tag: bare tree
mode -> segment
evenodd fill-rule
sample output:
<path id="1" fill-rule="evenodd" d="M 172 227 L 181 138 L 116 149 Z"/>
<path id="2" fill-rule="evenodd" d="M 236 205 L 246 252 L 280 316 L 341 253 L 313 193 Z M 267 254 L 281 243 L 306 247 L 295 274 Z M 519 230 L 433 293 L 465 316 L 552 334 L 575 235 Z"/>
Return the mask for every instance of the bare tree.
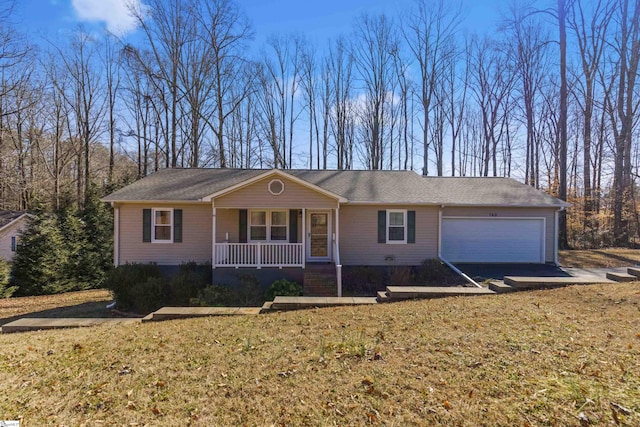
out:
<path id="1" fill-rule="evenodd" d="M 615 69 L 609 82 L 605 82 L 605 104 L 612 126 L 615 143 L 614 147 L 613 208 L 614 217 L 613 224 L 614 245 L 628 245 L 629 239 L 626 216 L 624 215 L 632 190 L 631 159 L 633 131 L 639 101 L 636 91 L 636 81 L 640 59 L 640 46 L 638 42 L 640 35 L 640 0 L 618 0 L 615 4 L 616 19 L 619 23 L 618 36 L 615 40 L 614 49 L 617 55 Z"/>
<path id="2" fill-rule="evenodd" d="M 354 61 L 352 53 L 348 48 L 346 39 L 341 37 L 330 47 L 328 62 L 324 75 L 323 109 L 325 120 L 333 107 L 333 112 L 330 116 L 332 133 L 336 148 L 337 169 L 351 169 L 353 159 L 353 136 L 351 132 L 354 112 L 352 99 L 354 88 L 354 78 L 353 73 Z M 326 159 L 327 132 L 325 127 L 325 136 L 323 140 L 323 158 Z M 323 161 L 323 168 L 326 168 L 326 161 Z"/>
<path id="3" fill-rule="evenodd" d="M 238 85 L 238 76 L 243 74 L 246 61 L 243 55 L 244 48 L 253 35 L 250 25 L 246 17 L 231 0 L 213 0 L 204 2 L 203 9 L 200 13 L 200 21 L 203 31 L 207 55 L 202 55 L 202 67 L 209 63 L 211 67 L 211 74 L 213 94 L 213 113 L 210 119 L 207 114 L 206 120 L 217 141 L 217 149 L 221 168 L 226 166 L 225 144 L 226 132 L 225 126 L 227 119 L 239 109 L 248 92 L 247 88 Z"/>
<path id="4" fill-rule="evenodd" d="M 81 151 L 78 156 L 78 169 L 83 171 L 82 176 L 78 173 L 77 197 L 80 202 L 90 194 L 89 190 L 91 183 L 90 158 L 92 145 L 103 130 L 105 99 L 103 95 L 103 78 L 97 63 L 99 51 L 98 42 L 80 27 L 73 36 L 68 49 L 63 51 L 60 47 L 54 47 L 60 61 L 58 65 L 61 69 L 56 75 L 66 74 L 69 78 L 66 88 L 54 79 L 53 84 L 64 99 L 73 117 L 73 124 L 67 128 L 73 129 L 73 137 L 80 143 Z"/>
<path id="5" fill-rule="evenodd" d="M 585 232 L 592 233 L 592 229 L 595 224 L 593 214 L 595 203 L 595 196 L 593 190 L 592 180 L 593 120 L 594 110 L 596 106 L 595 94 L 599 71 L 605 50 L 609 26 L 614 9 L 606 2 L 598 1 L 594 4 L 589 17 L 585 12 L 582 0 L 575 0 L 570 6 L 568 18 L 568 24 L 576 40 L 580 56 L 580 97 L 575 97 L 582 108 L 583 123 L 582 142 L 583 160 L 582 164 L 584 200 L 583 207 L 584 211 L 583 228 Z"/>
<path id="6" fill-rule="evenodd" d="M 136 60 L 155 87 L 157 93 L 162 96 L 166 136 L 168 145 L 167 166 L 176 167 L 178 162 L 179 103 L 181 96 L 179 71 L 185 52 L 185 47 L 191 35 L 189 28 L 197 19 L 194 13 L 194 2 L 190 0 L 150 0 L 143 10 L 132 8 L 131 12 L 144 34 L 151 55 L 141 55 L 140 50 L 128 45 L 127 53 Z"/>
<path id="7" fill-rule="evenodd" d="M 396 48 L 397 41 L 394 37 L 391 24 L 385 15 L 374 17 L 363 15 L 357 21 L 352 49 L 354 57 L 354 61 L 363 90 L 363 100 L 360 106 L 361 131 L 363 136 L 363 153 L 368 169 L 382 169 L 384 160 L 385 112 L 394 75 L 393 53 Z"/>
<path id="8" fill-rule="evenodd" d="M 461 8 L 445 0 L 418 0 L 416 6 L 404 23 L 401 29 L 408 46 L 419 67 L 420 77 L 420 88 L 418 96 L 422 110 L 423 144 L 423 175 L 428 175 L 430 117 L 432 106 L 436 92 L 440 84 L 439 79 L 442 74 L 443 64 L 449 56 L 455 52 L 450 49 L 455 46 L 454 38 L 458 30 L 461 14 Z"/>
<path id="9" fill-rule="evenodd" d="M 498 148 L 508 128 L 508 115 L 510 107 L 511 95 L 514 79 L 514 74 L 508 63 L 503 51 L 496 46 L 495 42 L 486 37 L 482 41 L 474 40 L 472 44 L 473 48 L 471 63 L 473 77 L 470 82 L 470 87 L 481 113 L 483 134 L 482 157 L 482 176 L 488 176 L 491 164 L 493 176 L 497 176 L 498 172 L 497 158 L 499 153 Z"/>

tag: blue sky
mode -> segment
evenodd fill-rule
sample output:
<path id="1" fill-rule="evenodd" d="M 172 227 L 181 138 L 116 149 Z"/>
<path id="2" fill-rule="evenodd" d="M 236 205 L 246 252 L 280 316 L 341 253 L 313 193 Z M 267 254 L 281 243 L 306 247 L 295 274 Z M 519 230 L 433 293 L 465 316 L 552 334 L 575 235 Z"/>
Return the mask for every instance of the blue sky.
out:
<path id="1" fill-rule="evenodd" d="M 396 19 L 413 4 L 412 0 L 236 0 L 245 11 L 253 25 L 259 45 L 269 34 L 300 32 L 317 44 L 321 44 L 330 38 L 334 39 L 340 34 L 349 33 L 355 18 L 364 13 L 376 14 L 385 12 L 390 17 Z M 19 0 L 14 23 L 34 38 L 44 37 L 54 39 L 81 24 L 90 29 L 98 30 L 104 27 L 122 34 L 135 34 L 132 20 L 127 16 L 126 5 L 129 0 Z M 499 18 L 499 9 L 508 3 L 503 0 L 462 0 L 466 19 L 464 27 L 470 32 L 477 31 L 481 33 L 492 28 Z"/>

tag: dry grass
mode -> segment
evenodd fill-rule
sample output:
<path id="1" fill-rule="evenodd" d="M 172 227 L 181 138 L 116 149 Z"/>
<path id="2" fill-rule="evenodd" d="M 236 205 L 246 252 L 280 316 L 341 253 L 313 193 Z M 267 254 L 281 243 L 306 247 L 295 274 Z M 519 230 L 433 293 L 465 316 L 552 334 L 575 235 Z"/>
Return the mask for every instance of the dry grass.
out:
<path id="1" fill-rule="evenodd" d="M 632 266 L 640 263 L 640 250 L 623 248 L 609 248 L 607 249 L 583 250 L 573 250 L 559 251 L 559 262 L 561 266 L 566 267 L 591 268 L 610 268 Z"/>
<path id="2" fill-rule="evenodd" d="M 66 315 L 70 317 L 87 317 L 87 315 L 95 315 L 96 309 L 104 310 L 105 303 L 112 300 L 109 291 L 101 289 L 91 290 L 65 293 L 61 294 L 31 297 L 21 297 L 2 299 L 0 297 L 0 325 L 6 323 L 12 319 L 28 314 L 35 315 L 39 313 L 43 313 L 42 317 L 60 317 Z"/>
<path id="3" fill-rule="evenodd" d="M 485 297 L 441 299 L 357 307 L 312 310 L 243 317 L 212 318 L 0 336 L 0 384 L 0 413 L 3 419 L 23 419 L 23 426 L 60 425 L 260 425 L 404 425 L 511 426 L 580 425 L 580 413 L 593 425 L 640 425 L 640 283 L 587 286 Z"/>

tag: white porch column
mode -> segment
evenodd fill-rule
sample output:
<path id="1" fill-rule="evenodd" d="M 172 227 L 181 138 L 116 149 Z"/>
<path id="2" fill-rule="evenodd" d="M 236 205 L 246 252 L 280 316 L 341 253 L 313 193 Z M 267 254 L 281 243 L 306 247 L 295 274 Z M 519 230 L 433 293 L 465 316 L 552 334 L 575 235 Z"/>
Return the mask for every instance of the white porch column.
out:
<path id="1" fill-rule="evenodd" d="M 306 212 L 306 208 L 302 208 L 302 262 L 303 266 L 302 268 L 304 269 L 306 265 Z"/>
<path id="2" fill-rule="evenodd" d="M 212 269 L 215 269 L 216 265 L 216 232 L 216 209 L 213 202 L 212 203 Z"/>

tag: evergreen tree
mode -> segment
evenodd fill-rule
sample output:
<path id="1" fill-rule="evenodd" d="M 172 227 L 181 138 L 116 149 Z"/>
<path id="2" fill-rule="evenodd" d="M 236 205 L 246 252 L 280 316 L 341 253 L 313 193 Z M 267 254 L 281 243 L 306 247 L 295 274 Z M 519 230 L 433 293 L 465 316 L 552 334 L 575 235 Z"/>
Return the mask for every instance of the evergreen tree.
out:
<path id="1" fill-rule="evenodd" d="M 69 256 L 63 237 L 58 227 L 58 222 L 54 216 L 41 212 L 30 219 L 29 227 L 22 234 L 13 263 L 12 274 L 12 280 L 16 288 L 16 295 L 35 295 L 56 293 L 64 290 L 65 279 L 63 271 Z"/>
<path id="2" fill-rule="evenodd" d="M 105 203 L 100 200 L 100 193 L 96 187 L 92 186 L 81 215 L 84 230 L 83 237 L 83 247 L 81 253 L 81 265 L 78 271 L 78 280 L 86 283 L 88 287 L 95 288 L 101 287 L 105 279 L 106 272 L 113 266 L 113 218 L 111 208 Z"/>
<path id="3" fill-rule="evenodd" d="M 16 288 L 12 286 L 9 286 L 10 276 L 10 268 L 7 262 L 0 258 L 0 298 L 7 298 L 11 296 L 15 292 Z"/>

